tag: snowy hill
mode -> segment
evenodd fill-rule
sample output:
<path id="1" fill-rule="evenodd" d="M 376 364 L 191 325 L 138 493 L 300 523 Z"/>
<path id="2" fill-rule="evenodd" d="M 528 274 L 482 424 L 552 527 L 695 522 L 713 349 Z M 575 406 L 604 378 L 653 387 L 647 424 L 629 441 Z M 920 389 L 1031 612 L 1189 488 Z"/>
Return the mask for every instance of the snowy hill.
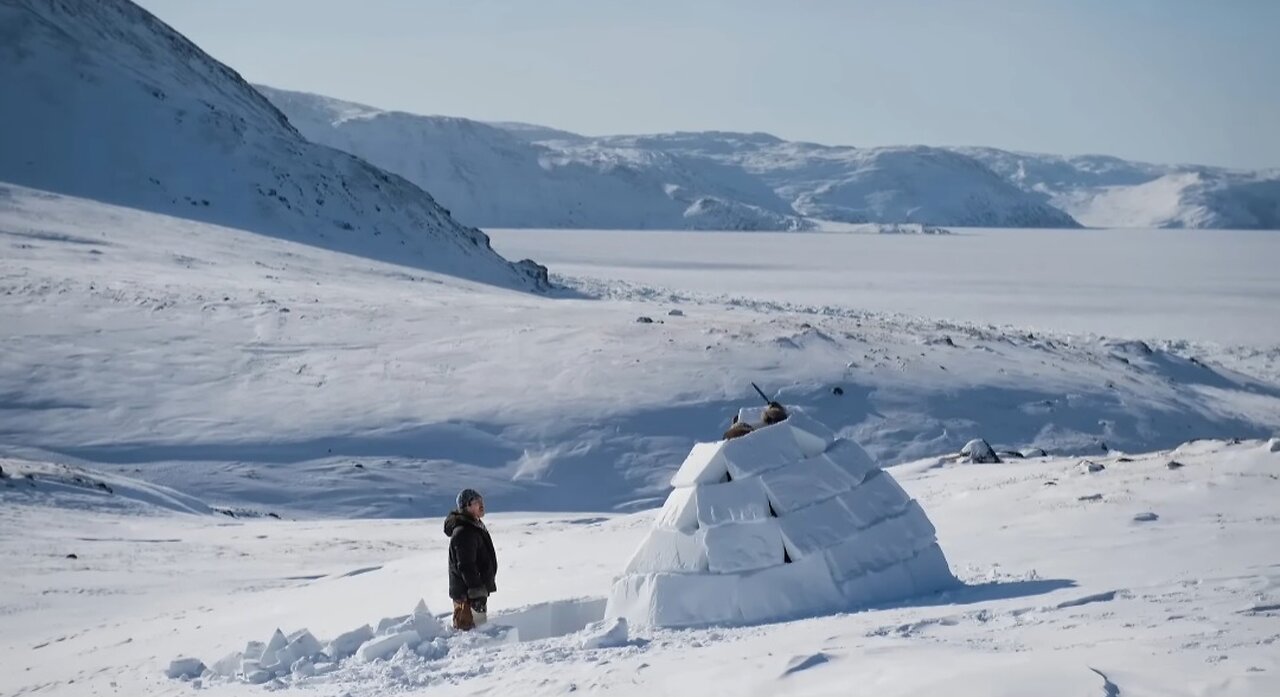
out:
<path id="1" fill-rule="evenodd" d="M 228 226 L 353 254 L 504 286 L 530 289 L 545 284 L 544 271 L 532 264 L 512 265 L 492 251 L 483 232 L 459 225 L 423 191 L 352 156 L 305 141 L 276 109 L 236 74 L 145 11 L 126 0 L 72 0 L 54 3 L 37 0 L 18 0 L 0 5 L 0 33 L 7 48 L 0 57 L 0 83 L 5 85 L 5 107 L 0 113 L 0 181 Z"/>
<path id="2" fill-rule="evenodd" d="M 490 227 L 725 229 L 733 230 L 792 229 L 807 227 L 769 188 L 731 166 L 702 161 L 690 161 L 665 153 L 639 149 L 591 147 L 570 133 L 520 124 L 505 124 L 509 130 L 466 119 L 392 112 L 319 96 L 259 86 L 259 90 L 287 115 L 291 123 L 311 140 L 358 155 L 429 190 L 463 222 Z M 530 142 L 529 137 L 556 137 L 564 146 L 556 149 Z"/>
<path id="3" fill-rule="evenodd" d="M 1012 152 L 989 148 L 956 148 L 957 152 L 976 158 L 1024 190 L 1039 194 L 1089 227 L 1158 228 L 1280 229 L 1280 170 L 1251 172 L 1190 165 L 1157 165 L 1095 155 L 1070 157 Z"/>

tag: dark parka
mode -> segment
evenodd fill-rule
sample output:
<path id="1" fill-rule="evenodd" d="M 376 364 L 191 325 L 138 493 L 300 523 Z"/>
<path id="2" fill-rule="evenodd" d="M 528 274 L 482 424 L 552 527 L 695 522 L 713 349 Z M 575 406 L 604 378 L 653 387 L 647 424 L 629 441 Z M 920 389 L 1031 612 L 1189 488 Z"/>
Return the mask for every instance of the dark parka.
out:
<path id="1" fill-rule="evenodd" d="M 450 539 L 448 568 L 449 572 L 449 594 L 452 599 L 477 598 L 486 597 L 497 590 L 495 582 L 497 567 L 496 553 L 489 533 L 483 523 L 462 512 L 452 510 L 444 521 L 444 532 Z"/>

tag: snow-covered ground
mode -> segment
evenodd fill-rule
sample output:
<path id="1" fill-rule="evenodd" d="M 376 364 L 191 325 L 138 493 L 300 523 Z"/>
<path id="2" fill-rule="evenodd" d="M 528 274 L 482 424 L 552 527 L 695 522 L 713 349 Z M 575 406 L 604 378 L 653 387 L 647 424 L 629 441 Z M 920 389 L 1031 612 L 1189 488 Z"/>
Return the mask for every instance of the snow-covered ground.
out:
<path id="1" fill-rule="evenodd" d="M 938 595 L 820 618 L 742 628 L 634 631 L 616 647 L 589 650 L 573 624 L 553 628 L 565 634 L 509 644 L 446 636 L 422 656 L 410 651 L 371 663 L 351 658 L 327 674 L 289 681 L 301 695 L 604 693 L 635 696 L 696 690 L 705 694 L 847 695 L 850 684 L 885 695 L 1188 695 L 1271 695 L 1280 690 L 1277 616 L 1280 606 L 1280 561 L 1276 557 L 1280 457 L 1263 442 L 1201 442 L 1170 452 L 1095 458 L 1105 469 L 1090 474 L 1076 458 L 1015 460 L 996 465 L 941 464 L 934 458 L 896 468 L 895 476 L 929 512 L 953 567 L 967 586 Z M 0 650 L 6 658 L 0 689 L 5 695 L 192 694 L 192 684 L 163 676 L 172 659 L 190 655 L 210 665 L 249 642 L 305 628 L 322 641 L 384 617 L 403 616 L 422 598 L 437 611 L 445 610 L 444 538 L 437 520 L 246 520 L 138 509 L 126 514 L 67 509 L 23 492 L 25 479 L 0 485 L 0 525 L 0 552 L 6 560 L 5 593 L 0 598 Z M 601 597 L 649 526 L 650 513 L 593 516 L 496 514 L 490 522 L 503 564 L 491 622 L 529 626 L 528 615 L 511 615 L 513 607 Z M 260 694 L 263 687 L 206 679 L 203 690 L 216 695 Z"/>
<path id="2" fill-rule="evenodd" d="M 422 685 L 454 693 L 666 692 L 693 685 L 713 694 L 780 691 L 828 695 L 856 682 L 885 693 L 1024 694 L 1029 692 L 1155 694 L 1268 694 L 1276 688 L 1276 457 L 1263 441 L 1280 427 L 1280 382 L 1268 314 L 1275 281 L 1262 275 L 1270 238 L 1240 235 L 1236 254 L 1188 235 L 1159 255 L 1160 269 L 1112 285 L 1115 311 L 1165 292 L 1182 299 L 1182 324 L 1135 325 L 1134 336 L 1163 331 L 1195 340 L 1121 340 L 1052 330 L 1072 317 L 1049 299 L 1040 265 L 1069 264 L 1072 240 L 1120 281 L 1127 248 L 1030 232 L 1042 245 L 999 245 L 990 231 L 944 236 L 762 235 L 497 233 L 495 246 L 531 245 L 573 289 L 547 296 L 512 291 L 251 233 L 9 186 L 0 205 L 0 456 L 0 511 L 6 588 L 0 618 L 3 694 L 188 694 L 191 685 L 163 677 L 170 660 L 189 655 L 210 663 L 252 641 L 305 628 L 321 639 L 411 611 L 420 598 L 445 611 L 439 517 L 462 484 L 480 487 L 497 511 L 547 511 L 501 515 L 494 521 L 503 567 L 495 611 L 553 602 L 494 622 L 520 625 L 572 598 L 603 598 L 668 491 L 667 479 L 695 440 L 715 438 L 755 379 L 869 448 L 924 506 L 955 572 L 975 588 L 851 614 L 749 628 L 638 632 L 614 648 L 585 650 L 581 632 L 503 646 L 453 638 L 382 663 L 349 662 L 310 680 L 318 694 L 386 694 Z M 1033 329 L 874 312 L 892 265 L 935 292 L 934 314 L 982 312 L 997 291 L 1043 313 Z M 936 458 L 980 435 L 1002 450 L 1035 446 L 1063 457 L 963 466 Z M 1105 313 L 1088 313 L 1079 328 L 1108 330 Z M 1224 439 L 1130 459 L 1202 436 Z M 1208 323 L 1237 333 L 1222 338 L 1199 330 Z M 262 688 L 213 683 L 225 695 Z M 1107 467 L 1088 474 L 1082 456 Z"/>

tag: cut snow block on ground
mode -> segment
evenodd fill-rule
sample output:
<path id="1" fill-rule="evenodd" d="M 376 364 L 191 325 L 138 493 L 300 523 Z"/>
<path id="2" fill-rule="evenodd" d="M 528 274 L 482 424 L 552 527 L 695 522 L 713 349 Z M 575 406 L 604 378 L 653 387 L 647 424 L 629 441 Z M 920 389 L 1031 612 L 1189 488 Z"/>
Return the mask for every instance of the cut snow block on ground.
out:
<path id="1" fill-rule="evenodd" d="M 389 660 L 405 652 L 426 660 L 434 660 L 447 656 L 455 645 L 471 647 L 479 643 L 533 641 L 582 633 L 577 645 L 585 649 L 597 649 L 625 645 L 629 640 L 627 624 L 623 619 L 603 619 L 606 603 L 605 598 L 581 598 L 540 603 L 494 616 L 482 630 L 462 633 L 446 629 L 421 600 L 410 615 L 384 618 L 378 621 L 376 630 L 367 624 L 339 635 L 323 644 L 305 629 L 286 635 L 278 629 L 267 642 L 249 641 L 244 650 L 224 657 L 208 669 L 198 658 L 182 657 L 171 662 L 165 674 L 172 679 L 200 678 L 256 684 L 278 681 L 283 685 L 305 685 L 309 679 L 342 669 Z"/>
<path id="2" fill-rule="evenodd" d="M 936 541 L 936 530 L 920 506 L 853 441 L 829 439 L 830 431 L 809 421 L 787 419 L 734 440 L 697 444 L 672 482 L 676 485 L 650 532 L 615 583 L 605 612 L 607 618 L 623 618 L 633 627 L 682 627 L 770 622 L 834 612 L 937 591 L 957 583 Z M 800 446 L 826 443 L 821 451 Z"/>

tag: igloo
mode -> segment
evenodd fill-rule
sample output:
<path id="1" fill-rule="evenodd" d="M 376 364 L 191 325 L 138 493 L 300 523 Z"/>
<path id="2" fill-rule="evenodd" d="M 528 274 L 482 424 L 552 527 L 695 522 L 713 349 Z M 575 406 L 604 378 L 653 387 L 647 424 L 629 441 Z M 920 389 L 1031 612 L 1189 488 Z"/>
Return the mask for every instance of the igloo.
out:
<path id="1" fill-rule="evenodd" d="M 760 408 L 743 408 L 738 417 L 757 427 L 751 433 L 735 439 L 695 445 L 672 479 L 673 489 L 649 533 L 614 584 L 606 607 L 606 617 L 622 617 L 632 626 L 679 627 L 760 623 L 835 612 L 938 591 L 957 583 L 936 540 L 935 529 L 919 505 L 852 440 L 836 438 L 831 431 L 792 407 L 788 420 L 767 426 L 758 423 Z"/>

